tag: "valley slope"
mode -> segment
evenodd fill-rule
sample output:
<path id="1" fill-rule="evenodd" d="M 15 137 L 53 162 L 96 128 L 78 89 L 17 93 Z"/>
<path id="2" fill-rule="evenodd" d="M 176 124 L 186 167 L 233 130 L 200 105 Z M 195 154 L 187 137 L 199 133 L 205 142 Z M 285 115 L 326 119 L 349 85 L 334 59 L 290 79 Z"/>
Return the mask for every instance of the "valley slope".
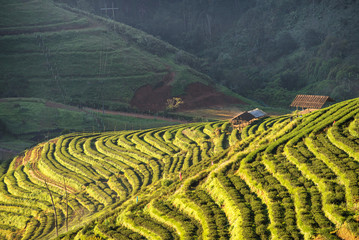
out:
<path id="1" fill-rule="evenodd" d="M 271 106 L 287 107 L 296 94 L 310 94 L 329 95 L 338 101 L 357 97 L 359 89 L 359 84 L 357 80 L 359 75 L 359 14 L 359 2 L 350 0 L 294 1 L 281 0 L 273 1 L 256 1 L 238 0 L 216 1 L 199 1 L 177 0 L 168 1 L 150 0 L 134 0 L 90 1 L 88 5 L 76 0 L 56 0 L 102 15 L 106 14 L 100 10 L 102 4 L 113 5 L 118 8 L 115 16 L 118 21 L 125 23 L 166 40 L 177 47 L 193 53 L 207 59 L 207 72 L 212 78 L 239 94 L 262 102 Z"/>
<path id="2" fill-rule="evenodd" d="M 44 239 L 55 238 L 58 225 L 59 239 L 309 239 L 319 236 L 325 239 L 352 239 L 359 236 L 358 212 L 359 202 L 359 98 L 335 104 L 302 116 L 294 114 L 260 119 L 241 130 L 233 129 L 227 121 L 185 124 L 144 130 L 95 133 L 71 133 L 39 144 L 13 160 L 8 168 L 3 168 L 0 180 L 0 236 L 6 239 Z M 54 214 L 51 197 L 47 188 L 51 191 L 56 211 L 56 219 Z"/>
<path id="3" fill-rule="evenodd" d="M 0 20 L 0 98 L 17 97 L 36 97 L 72 105 L 115 110 L 127 110 L 136 108 L 143 111 L 160 111 L 166 109 L 166 100 L 174 96 L 180 96 L 186 100 L 187 108 L 196 108 L 196 97 L 201 97 L 207 99 L 221 99 L 223 104 L 232 103 L 244 103 L 236 97 L 231 97 L 216 90 L 210 77 L 191 68 L 201 63 L 196 57 L 178 49 L 165 42 L 132 27 L 73 8 L 50 0 L 46 1 L 35 0 L 29 1 L 1 1 Z M 192 83 L 196 88 L 207 89 L 207 91 L 197 91 L 197 96 L 188 96 L 187 92 L 193 89 Z M 153 92 L 157 93 L 148 97 Z"/>

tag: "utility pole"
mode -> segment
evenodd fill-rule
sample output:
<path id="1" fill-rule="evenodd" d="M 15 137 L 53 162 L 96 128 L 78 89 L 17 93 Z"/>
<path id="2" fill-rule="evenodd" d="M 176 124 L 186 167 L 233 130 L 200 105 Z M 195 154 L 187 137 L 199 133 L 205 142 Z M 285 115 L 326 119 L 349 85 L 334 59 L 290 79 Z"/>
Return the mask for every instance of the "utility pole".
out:
<path id="1" fill-rule="evenodd" d="M 38 43 L 39 41 L 39 47 L 41 47 L 43 55 L 45 56 L 47 65 L 48 66 L 48 70 L 50 73 L 53 79 L 56 83 L 60 93 L 62 94 L 63 100 L 64 105 L 65 103 L 65 97 L 66 93 L 64 88 L 62 86 L 61 88 L 60 80 L 59 82 L 60 77 L 56 63 L 53 61 L 52 60 L 50 61 L 51 56 L 55 54 L 53 54 L 51 55 L 50 49 L 47 47 L 41 34 L 36 36 Z"/>
<path id="2" fill-rule="evenodd" d="M 58 236 L 58 229 L 57 214 L 56 209 L 53 199 L 51 192 L 49 189 L 48 184 L 47 186 L 46 178 L 45 180 L 45 184 L 50 196 L 54 212 L 55 222 L 56 232 L 57 238 Z"/>
<path id="3" fill-rule="evenodd" d="M 108 51 L 106 51 L 105 57 L 103 61 L 102 59 L 102 55 L 103 49 L 102 49 L 100 57 L 100 61 L 99 78 L 103 78 L 108 74 L 109 70 L 108 70 L 106 74 L 106 71 L 108 55 Z M 119 8 L 115 8 L 114 5 L 113 1 L 112 3 L 112 7 L 107 7 L 107 3 L 105 1 L 105 6 L 104 8 L 100 8 L 101 11 L 105 11 L 107 18 L 108 16 L 108 11 L 111 10 L 112 12 L 113 28 L 114 33 L 115 31 L 115 26 L 116 28 L 115 19 L 115 10 L 119 10 Z M 104 101 L 104 79 L 102 79 L 101 85 L 101 92 L 102 108 L 102 112 L 103 116 L 105 114 Z M 102 119 L 103 129 L 104 131 L 105 129 L 104 121 Z M 107 31 L 107 33 L 108 35 L 109 31 Z"/>
<path id="4" fill-rule="evenodd" d="M 114 5 L 113 1 L 112 3 L 112 7 L 110 8 L 108 8 L 106 3 L 105 2 L 105 7 L 100 9 L 101 11 L 105 11 L 106 15 L 107 17 L 108 15 L 108 10 L 112 10 L 112 19 L 115 20 L 115 10 L 119 10 L 119 8 L 115 8 Z"/>
<path id="5" fill-rule="evenodd" d="M 106 12 L 106 16 L 108 16 L 108 10 L 112 10 L 112 19 L 114 22 L 113 30 L 115 31 L 115 10 L 119 10 L 119 8 L 115 8 L 114 5 L 113 1 L 112 3 L 112 7 L 110 8 L 107 7 L 107 3 L 105 3 L 105 7 L 100 9 L 101 11 L 105 11 Z"/>
<path id="6" fill-rule="evenodd" d="M 66 205 L 66 230 L 68 233 L 68 196 L 66 187 L 65 178 L 63 177 L 65 191 Z"/>

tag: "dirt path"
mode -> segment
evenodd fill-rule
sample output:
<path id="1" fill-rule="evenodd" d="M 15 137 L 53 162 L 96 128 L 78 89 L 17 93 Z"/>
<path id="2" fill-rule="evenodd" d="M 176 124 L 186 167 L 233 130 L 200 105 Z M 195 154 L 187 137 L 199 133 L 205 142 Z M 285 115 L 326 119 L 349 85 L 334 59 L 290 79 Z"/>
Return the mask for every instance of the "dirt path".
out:
<path id="1" fill-rule="evenodd" d="M 157 116 L 143 114 L 133 113 L 124 112 L 114 111 L 105 110 L 104 113 L 107 114 L 114 115 L 118 115 L 132 117 L 146 119 L 153 119 L 166 121 L 170 122 L 187 123 L 189 123 L 186 121 L 169 118 Z M 97 109 L 90 108 L 84 107 L 86 108 L 82 108 L 86 111 L 90 111 L 102 113 L 104 111 Z"/>
<path id="2" fill-rule="evenodd" d="M 166 121 L 171 122 L 184 123 L 188 123 L 187 121 L 179 120 L 176 119 L 163 117 L 150 115 L 145 114 L 133 113 L 126 112 L 116 111 L 105 110 L 104 113 L 107 114 L 112 115 L 116 115 L 132 117 L 146 119 L 154 119 Z M 102 113 L 103 111 L 99 109 L 90 108 L 88 107 L 80 108 L 63 104 L 49 101 L 48 101 L 44 104 L 48 107 L 59 108 L 73 111 L 86 112 L 95 112 Z"/>

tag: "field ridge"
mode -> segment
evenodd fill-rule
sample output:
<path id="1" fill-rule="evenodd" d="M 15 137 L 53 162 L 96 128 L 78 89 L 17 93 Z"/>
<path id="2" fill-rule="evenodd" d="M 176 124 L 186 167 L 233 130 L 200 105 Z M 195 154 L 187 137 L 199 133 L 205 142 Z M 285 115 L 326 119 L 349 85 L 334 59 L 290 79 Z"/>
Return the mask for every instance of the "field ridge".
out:
<path id="1" fill-rule="evenodd" d="M 359 236 L 358 210 L 359 206 L 359 161 L 357 157 L 359 139 L 356 135 L 359 112 L 359 98 L 332 105 L 305 115 L 291 114 L 260 119 L 241 130 L 233 129 L 228 121 L 190 123 L 142 130 L 116 131 L 97 133 L 70 133 L 39 144 L 13 160 L 7 170 L 0 178 L 0 236 L 6 239 L 47 239 L 56 237 L 56 220 L 58 224 L 61 239 L 170 239 L 312 239 L 320 236 L 324 239 L 352 239 L 342 236 Z M 51 192 L 57 211 L 56 219 L 46 184 Z M 69 233 L 66 228 L 67 215 L 69 222 Z M 65 188 L 68 195 L 66 200 Z"/>

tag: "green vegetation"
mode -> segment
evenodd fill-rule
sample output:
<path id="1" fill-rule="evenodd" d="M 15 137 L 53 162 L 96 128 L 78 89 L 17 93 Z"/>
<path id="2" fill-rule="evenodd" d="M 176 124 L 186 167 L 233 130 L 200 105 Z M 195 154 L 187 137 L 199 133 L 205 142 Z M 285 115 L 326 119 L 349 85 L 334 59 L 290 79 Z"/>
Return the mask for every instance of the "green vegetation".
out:
<path id="1" fill-rule="evenodd" d="M 200 82 L 208 86 L 212 81 L 210 77 L 191 68 L 189 61 L 195 63 L 199 62 L 195 57 L 176 48 L 167 43 L 141 31 L 126 25 L 50 0 L 45 2 L 37 0 L 24 2 L 17 0 L 12 2 L 0 1 L 3 7 L 0 13 L 0 63 L 0 98 L 19 97 L 35 97 L 71 105 L 114 110 L 134 110 L 132 99 L 136 91 L 143 86 L 157 87 L 166 81 L 171 80 L 169 84 L 173 87 L 173 96 L 178 96 L 184 94 L 187 85 L 194 82 Z M 188 61 L 177 61 L 179 51 Z M 174 79 L 165 79 L 169 73 L 173 73 Z"/>
<path id="2" fill-rule="evenodd" d="M 312 239 L 320 235 L 323 239 L 337 239 L 336 228 L 357 237 L 359 225 L 358 219 L 359 191 L 358 179 L 359 162 L 356 156 L 359 140 L 352 132 L 356 132 L 359 107 L 359 99 L 353 99 L 298 117 L 290 115 L 260 119 L 241 130 L 233 129 L 227 121 L 194 123 L 140 130 L 94 133 L 70 133 L 39 144 L 13 159 L 10 165 L 3 164 L 0 174 L 0 235 L 6 239 L 47 239 L 56 238 L 55 225 L 57 221 L 60 234 L 56 239 L 264 239 Z M 53 211 L 50 197 L 46 189 L 45 180 L 52 194 L 57 214 Z M 69 231 L 67 232 L 65 221 L 69 213 Z M 64 198 L 66 188 L 68 199 Z"/>
<path id="3" fill-rule="evenodd" d="M 191 66 L 206 72 L 219 84 L 226 86 L 237 93 L 260 102 L 264 105 L 288 107 L 295 94 L 310 94 L 329 95 L 338 101 L 358 97 L 359 55 L 357 50 L 359 46 L 358 42 L 359 32 L 357 28 L 359 21 L 358 13 L 359 7 L 356 1 L 288 1 L 284 0 L 272 1 L 254 1 L 238 0 L 216 1 L 193 1 L 175 0 L 168 2 L 163 2 L 156 0 L 113 0 L 114 6 L 118 8 L 115 13 L 115 19 L 145 31 L 167 41 L 175 46 L 200 56 L 204 59 L 202 65 L 194 61 Z M 97 2 L 86 4 L 76 0 L 57 0 L 105 17 Z M 175 59 L 179 62 L 188 61 L 187 55 L 178 52 Z M 108 17 L 112 17 L 112 13 L 108 12 Z"/>
<path id="4" fill-rule="evenodd" d="M 9 149 L 19 152 L 39 142 L 70 132 L 82 132 L 118 130 L 141 129 L 171 125 L 177 123 L 158 119 L 150 119 L 119 115 L 103 114 L 90 109 L 73 107 L 35 98 L 9 98 L 0 100 L 0 122 L 2 125 L 0 141 L 0 148 Z"/>

